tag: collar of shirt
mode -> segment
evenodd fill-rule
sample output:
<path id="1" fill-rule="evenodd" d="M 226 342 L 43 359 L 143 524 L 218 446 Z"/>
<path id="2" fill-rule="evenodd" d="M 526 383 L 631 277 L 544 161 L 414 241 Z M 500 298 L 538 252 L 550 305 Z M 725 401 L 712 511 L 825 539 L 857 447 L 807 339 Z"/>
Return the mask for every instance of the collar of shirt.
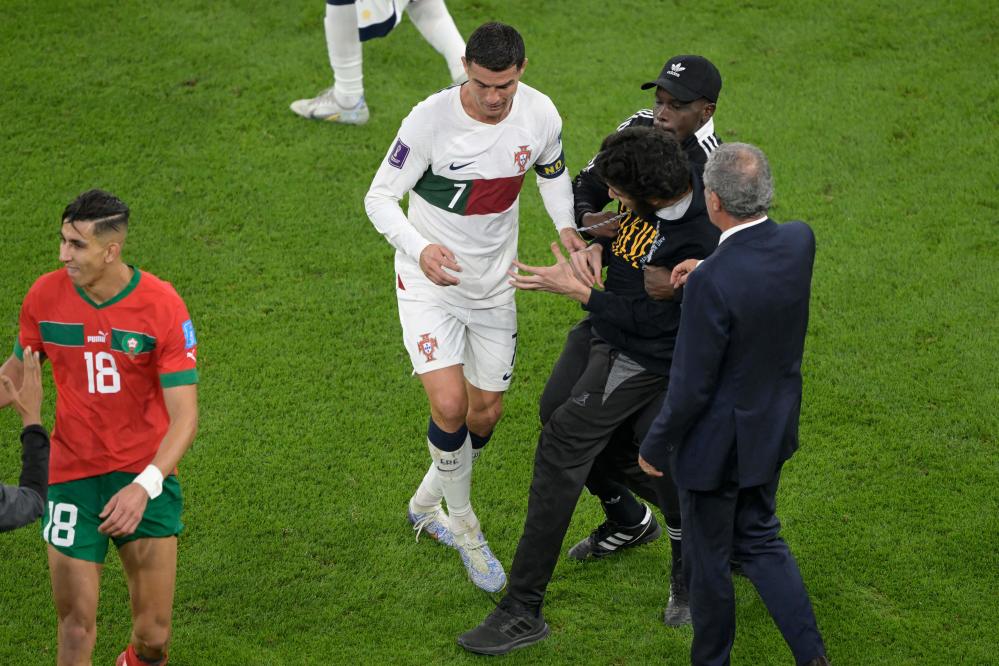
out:
<path id="1" fill-rule="evenodd" d="M 769 216 L 765 215 L 759 218 L 730 228 L 722 233 L 719 239 L 719 245 L 727 239 L 736 233 L 752 226 L 754 226 L 767 220 Z"/>
<path id="2" fill-rule="evenodd" d="M 712 136 L 714 133 L 714 129 L 713 116 L 702 126 L 695 131 L 694 135 L 698 143 L 702 143 L 706 138 Z M 718 141 L 714 141 L 715 145 L 717 146 Z"/>
<path id="3" fill-rule="evenodd" d="M 657 218 L 667 221 L 672 221 L 680 219 L 687 211 L 692 203 L 693 195 L 692 189 L 681 199 L 673 204 L 657 210 L 655 214 Z"/>

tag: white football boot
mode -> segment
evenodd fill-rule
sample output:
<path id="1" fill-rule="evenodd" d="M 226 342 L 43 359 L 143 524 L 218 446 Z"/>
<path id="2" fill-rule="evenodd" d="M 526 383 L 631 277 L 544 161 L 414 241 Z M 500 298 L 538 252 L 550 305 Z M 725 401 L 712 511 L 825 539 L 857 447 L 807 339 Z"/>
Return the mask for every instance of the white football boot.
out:
<path id="1" fill-rule="evenodd" d="M 456 543 L 455 547 L 458 551 L 469 576 L 474 585 L 487 592 L 494 593 L 503 589 L 506 584 L 506 575 L 500 562 L 491 551 L 482 532 L 477 529 L 463 534 L 455 534 L 454 538 Z"/>
<path id="2" fill-rule="evenodd" d="M 422 513 L 417 513 L 410 507 L 407 512 L 407 518 L 413 526 L 418 542 L 420 534 L 424 533 L 445 546 L 456 547 L 455 539 L 450 529 L 448 516 L 439 505 L 433 511 Z"/>
<path id="3" fill-rule="evenodd" d="M 295 113 L 305 118 L 354 125 L 361 125 L 367 122 L 370 114 L 363 95 L 359 99 L 356 105 L 350 108 L 342 107 L 336 98 L 333 87 L 329 87 L 313 98 L 296 100 L 290 105 L 290 109 Z"/>

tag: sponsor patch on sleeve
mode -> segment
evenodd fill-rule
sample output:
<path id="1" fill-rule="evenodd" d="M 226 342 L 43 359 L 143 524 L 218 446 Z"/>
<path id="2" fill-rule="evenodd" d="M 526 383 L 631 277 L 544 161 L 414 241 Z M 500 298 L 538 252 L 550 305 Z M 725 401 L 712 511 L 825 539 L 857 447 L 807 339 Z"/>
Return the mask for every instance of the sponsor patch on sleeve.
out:
<path id="1" fill-rule="evenodd" d="M 556 160 L 548 164 L 536 164 L 534 168 L 537 174 L 542 177 L 548 179 L 554 178 L 562 174 L 565 170 L 565 166 L 564 151 L 561 152 Z"/>
<path id="2" fill-rule="evenodd" d="M 398 138 L 388 158 L 388 163 L 392 166 L 398 169 L 402 168 L 410 152 L 410 147 L 401 141 L 402 140 Z"/>
<path id="3" fill-rule="evenodd" d="M 190 349 L 196 346 L 197 342 L 193 325 L 192 320 L 188 320 L 182 323 L 182 329 L 185 340 L 185 349 Z"/>

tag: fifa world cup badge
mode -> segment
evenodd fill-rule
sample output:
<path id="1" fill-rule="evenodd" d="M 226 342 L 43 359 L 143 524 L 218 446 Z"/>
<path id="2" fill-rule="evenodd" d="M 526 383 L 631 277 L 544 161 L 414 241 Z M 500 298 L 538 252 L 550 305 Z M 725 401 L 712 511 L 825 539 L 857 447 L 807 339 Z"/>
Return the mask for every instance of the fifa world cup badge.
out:
<path id="1" fill-rule="evenodd" d="M 435 361 L 434 352 L 438 347 L 438 344 L 436 338 L 431 338 L 429 333 L 423 333 L 417 343 L 419 351 L 425 356 L 427 362 Z"/>
<path id="2" fill-rule="evenodd" d="M 518 168 L 518 173 L 524 173 L 526 169 L 532 153 L 528 145 L 520 145 L 518 151 L 514 153 L 514 161 Z"/>

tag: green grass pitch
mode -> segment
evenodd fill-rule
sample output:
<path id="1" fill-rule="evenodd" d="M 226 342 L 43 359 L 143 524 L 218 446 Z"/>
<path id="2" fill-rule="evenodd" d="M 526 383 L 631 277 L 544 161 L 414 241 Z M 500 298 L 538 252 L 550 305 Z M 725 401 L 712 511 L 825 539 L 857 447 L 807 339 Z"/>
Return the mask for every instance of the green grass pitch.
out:
<path id="1" fill-rule="evenodd" d="M 329 85 L 320 0 L 175 2 L 2 0 L 0 15 L 0 345 L 12 346 L 21 299 L 36 275 L 57 267 L 59 212 L 76 194 L 95 185 L 117 192 L 134 210 L 127 257 L 175 284 L 190 306 L 201 345 L 201 434 L 181 465 L 186 502 L 174 620 L 171 664 L 480 664 L 454 644 L 455 636 L 480 621 L 493 604 L 467 582 L 456 554 L 413 537 L 404 516 L 405 503 L 427 466 L 425 401 L 400 342 L 389 247 L 365 218 L 362 197 L 403 116 L 416 102 L 449 82 L 443 62 L 406 19 L 389 38 L 365 44 L 365 83 L 372 121 L 360 129 L 300 120 L 286 106 Z M 523 31 L 530 59 L 524 80 L 551 96 L 564 115 L 566 155 L 575 174 L 616 124 L 652 101 L 639 87 L 674 53 L 704 53 L 718 65 L 725 80 L 715 124 L 722 139 L 758 143 L 771 158 L 777 184 L 775 219 L 807 219 L 818 238 L 801 428 L 802 448 L 786 468 L 779 502 L 785 534 L 799 561 L 834 664 L 997 664 L 999 549 L 999 335 L 999 153 L 999 19 L 989 2 L 595 1 L 453 0 L 448 4 L 464 37 L 485 20 L 505 20 Z M 560 561 L 546 601 L 551 638 L 503 660 L 510 664 L 680 664 L 687 660 L 691 632 L 662 627 L 669 549 L 664 541 L 588 567 Z M 546 293 L 519 296 L 521 354 L 502 422 L 477 468 L 473 499 L 496 554 L 509 566 L 523 524 L 541 387 L 580 308 Z M 38 528 L 0 535 L 0 664 L 54 664 L 56 623 Z M 734 664 L 791 664 L 790 654 L 752 587 L 740 579 Z M 110 664 L 128 639 L 129 613 L 120 564 L 112 555 L 105 570 L 94 664 Z M 521 257 L 545 262 L 554 232 L 530 181 L 521 200 Z M 19 469 L 16 414 L 0 411 L 0 476 L 10 484 Z M 566 549 L 600 521 L 597 502 L 584 495 L 567 536 Z M 52 393 L 43 414 L 51 425 Z"/>

